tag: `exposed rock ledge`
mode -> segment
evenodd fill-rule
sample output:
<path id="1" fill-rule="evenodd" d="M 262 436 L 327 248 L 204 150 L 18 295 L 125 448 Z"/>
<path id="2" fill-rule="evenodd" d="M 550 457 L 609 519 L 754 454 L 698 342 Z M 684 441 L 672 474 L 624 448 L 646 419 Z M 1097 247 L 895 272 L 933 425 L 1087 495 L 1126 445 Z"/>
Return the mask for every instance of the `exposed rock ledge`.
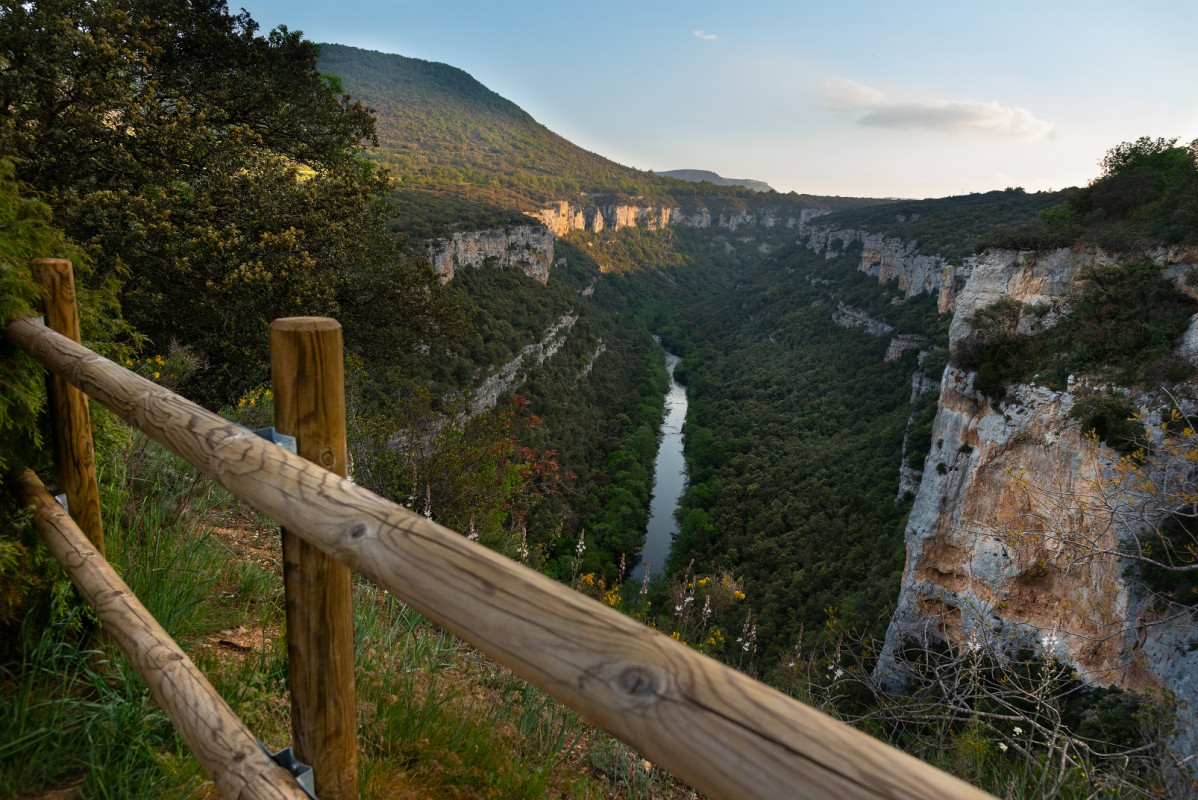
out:
<path id="1" fill-rule="evenodd" d="M 501 230 L 474 231 L 455 233 L 452 237 L 437 239 L 429 244 L 429 258 L 442 283 L 446 283 L 453 278 L 457 270 L 466 267 L 476 268 L 491 265 L 516 268 L 543 284 L 547 283 L 554 254 L 554 237 L 545 227 L 528 225 Z"/>
<path id="2" fill-rule="evenodd" d="M 837 310 L 833 312 L 831 318 L 834 323 L 844 328 L 861 328 L 871 335 L 876 336 L 886 336 L 891 334 L 894 330 L 893 326 L 874 319 L 863 311 L 839 302 Z"/>
<path id="3" fill-rule="evenodd" d="M 502 394 L 516 387 L 525 378 L 525 374 L 530 367 L 540 366 L 549 358 L 556 354 L 566 342 L 570 331 L 579 318 L 577 314 L 567 313 L 546 331 L 540 342 L 533 343 L 525 346 L 513 359 L 501 366 L 497 372 L 486 379 L 476 390 L 470 406 L 470 414 L 475 415 L 494 408 Z M 601 350 L 594 355 L 592 360 L 602 354 Z"/>
<path id="4" fill-rule="evenodd" d="M 884 685 L 902 685 L 902 665 L 895 657 L 904 642 L 986 642 L 1000 651 L 1020 645 L 1049 650 L 1073 665 L 1086 681 L 1140 691 L 1164 687 L 1182 703 L 1182 731 L 1173 744 L 1175 752 L 1188 755 L 1198 748 L 1192 710 L 1198 708 L 1198 629 L 1193 618 L 1163 626 L 1137 599 L 1124 576 L 1125 564 L 1114 555 L 1077 556 L 1057 533 L 1087 538 L 1114 547 L 1127 530 L 1096 493 L 1095 478 L 1112 468 L 1117 454 L 1083 437 L 1078 422 L 1070 417 L 1075 395 L 1029 384 L 1010 387 L 1008 400 L 997 409 L 973 388 L 974 375 L 949 365 L 943 376 L 931 447 L 906 530 L 907 558 L 898 605 L 889 627 L 877 675 Z M 1055 308 L 1070 301 L 1084 266 L 1111 258 L 1097 251 L 1061 250 L 1038 255 L 993 251 L 976 260 L 958 294 L 949 345 L 955 346 L 969 335 L 972 313 L 1002 297 Z M 1188 267 L 1176 264 L 1168 269 L 1179 275 Z"/>
<path id="5" fill-rule="evenodd" d="M 740 227 L 749 226 L 766 229 L 779 228 L 795 230 L 826 211 L 815 207 L 797 208 L 767 208 L 714 213 L 705 207 L 688 212 L 678 207 L 641 206 L 632 204 L 580 205 L 562 201 L 533 213 L 555 236 L 564 236 L 575 230 L 595 232 L 641 227 L 650 230 L 659 230 L 672 225 L 701 228 L 719 227 L 734 231 Z"/>

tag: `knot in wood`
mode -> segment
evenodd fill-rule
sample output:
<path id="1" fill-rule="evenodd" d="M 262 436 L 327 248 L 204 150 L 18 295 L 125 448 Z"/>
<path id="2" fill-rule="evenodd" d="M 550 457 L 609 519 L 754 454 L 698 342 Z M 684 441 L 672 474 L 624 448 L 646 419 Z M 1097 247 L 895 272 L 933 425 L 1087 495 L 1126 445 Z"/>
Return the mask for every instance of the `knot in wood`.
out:
<path id="1" fill-rule="evenodd" d="M 654 674 L 642 666 L 630 666 L 621 672 L 617 680 L 619 688 L 630 696 L 641 697 L 656 695 L 658 691 Z"/>
<path id="2" fill-rule="evenodd" d="M 334 455 L 331 449 L 326 449 L 320 453 L 319 458 L 321 465 L 330 470 L 334 465 L 336 460 Z"/>
<path id="3" fill-rule="evenodd" d="M 358 523 L 349 528 L 349 534 L 352 539 L 361 539 L 368 535 L 369 529 L 367 525 L 363 523 Z"/>

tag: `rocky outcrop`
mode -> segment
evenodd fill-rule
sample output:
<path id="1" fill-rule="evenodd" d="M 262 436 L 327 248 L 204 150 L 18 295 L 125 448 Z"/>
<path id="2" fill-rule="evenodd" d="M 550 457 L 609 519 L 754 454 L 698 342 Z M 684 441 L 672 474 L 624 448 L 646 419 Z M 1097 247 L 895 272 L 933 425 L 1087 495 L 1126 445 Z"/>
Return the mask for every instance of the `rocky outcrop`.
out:
<path id="1" fill-rule="evenodd" d="M 839 326 L 846 328 L 859 328 L 874 336 L 886 336 L 891 334 L 894 330 L 893 326 L 874 319 L 864 312 L 840 302 L 836 311 L 832 313 L 832 321 Z"/>
<path id="2" fill-rule="evenodd" d="M 470 414 L 475 415 L 494 408 L 500 396 L 518 386 L 526 377 L 529 369 L 539 366 L 558 352 L 566 342 L 570 331 L 579 318 L 577 314 L 567 312 L 547 330 L 540 341 L 527 345 L 512 359 L 503 365 L 476 389 L 470 405 Z M 596 359 L 602 354 L 601 350 L 592 357 Z"/>
<path id="3" fill-rule="evenodd" d="M 925 446 L 926 442 L 912 442 L 912 431 L 915 426 L 917 413 L 924 401 L 925 396 L 938 389 L 938 384 L 922 367 L 922 363 L 929 353 L 923 350 L 920 355 L 921 368 L 916 370 L 912 376 L 912 388 L 909 400 L 911 413 L 906 422 L 902 451 L 899 486 L 896 496 L 896 502 L 909 497 L 914 497 L 922 482 L 924 458 L 913 454 L 923 452 L 921 448 Z"/>
<path id="4" fill-rule="evenodd" d="M 573 231 L 599 232 L 608 229 L 617 231 L 629 228 L 644 228 L 648 230 L 659 230 L 673 225 L 700 228 L 718 227 L 733 231 L 746 226 L 767 230 L 776 228 L 796 231 L 803 225 L 826 212 L 814 207 L 799 208 L 789 207 L 713 211 L 703 205 L 687 211 L 679 207 L 654 206 L 620 203 L 582 205 L 561 201 L 531 214 L 556 236 L 564 236 Z"/>
<path id="5" fill-rule="evenodd" d="M 527 275 L 543 284 L 547 283 L 554 254 L 554 237 L 545 227 L 528 225 L 501 230 L 474 231 L 455 233 L 450 237 L 435 240 L 428 245 L 430 262 L 443 283 L 450 281 L 459 269 L 466 267 L 476 268 L 490 265 L 520 269 Z"/>
<path id="6" fill-rule="evenodd" d="M 1086 681 L 1141 691 L 1164 687 L 1194 710 L 1198 702 L 1198 631 L 1193 623 L 1164 625 L 1138 600 L 1125 576 L 1127 564 L 1114 553 L 1130 530 L 1099 487 L 1098 478 L 1114 470 L 1118 454 L 1086 437 L 1070 414 L 1084 379 L 1060 392 L 1033 384 L 1009 386 L 1007 399 L 998 407 L 973 388 L 974 375 L 950 365 L 943 375 L 932 443 L 906 530 L 907 559 L 898 606 L 890 624 L 877 677 L 895 688 L 902 683 L 902 666 L 896 655 L 906 643 L 986 643 L 1001 653 L 1023 646 L 1047 650 L 1069 662 Z M 1113 258 L 1099 251 L 1065 250 L 1038 255 L 992 251 L 973 261 L 955 295 L 949 347 L 958 346 L 970 333 L 974 312 L 1004 297 L 1028 304 L 1041 324 L 1049 324 L 1076 292 L 1081 269 Z M 1174 748 L 1191 753 L 1198 745 L 1190 714 L 1182 714 L 1184 729 Z"/>
<path id="7" fill-rule="evenodd" d="M 951 273 L 953 268 L 943 257 L 916 253 L 917 244 L 882 234 L 850 229 L 835 229 L 813 226 L 805 229 L 804 242 L 807 248 L 830 259 L 839 257 L 849 247 L 859 243 L 863 249 L 858 269 L 875 277 L 884 284 L 896 281 L 906 299 L 922 293 L 939 294 L 945 284 L 946 272 Z"/>
<path id="8" fill-rule="evenodd" d="M 892 338 L 884 358 L 885 362 L 890 362 L 895 361 L 902 357 L 903 353 L 909 350 L 919 350 L 926 342 L 925 337 L 919 335 L 909 334 L 898 334 Z"/>
<path id="9" fill-rule="evenodd" d="M 597 361 L 606 351 L 606 345 L 601 338 L 597 344 L 596 348 L 589 358 L 577 377 L 576 381 L 581 380 L 589 374 Z"/>

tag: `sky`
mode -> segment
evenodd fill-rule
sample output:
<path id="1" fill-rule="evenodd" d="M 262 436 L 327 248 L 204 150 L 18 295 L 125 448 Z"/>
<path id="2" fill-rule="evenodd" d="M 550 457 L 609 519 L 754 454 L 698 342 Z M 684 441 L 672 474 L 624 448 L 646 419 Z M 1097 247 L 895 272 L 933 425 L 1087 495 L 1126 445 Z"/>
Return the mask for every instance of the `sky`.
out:
<path id="1" fill-rule="evenodd" d="M 1031 192 L 1085 184 L 1099 175 L 1099 162 L 1109 148 L 1144 136 L 1198 140 L 1198 0 L 1081 0 L 908 2 L 851 0 L 607 0 L 603 2 L 464 0 L 233 0 L 231 10 L 244 7 L 265 31 L 282 24 L 313 39 L 456 65 L 570 141 L 617 162 L 643 170 L 708 169 L 726 177 L 764 180 L 777 190 L 824 195 L 918 198 L 949 196 L 1019 186 Z"/>

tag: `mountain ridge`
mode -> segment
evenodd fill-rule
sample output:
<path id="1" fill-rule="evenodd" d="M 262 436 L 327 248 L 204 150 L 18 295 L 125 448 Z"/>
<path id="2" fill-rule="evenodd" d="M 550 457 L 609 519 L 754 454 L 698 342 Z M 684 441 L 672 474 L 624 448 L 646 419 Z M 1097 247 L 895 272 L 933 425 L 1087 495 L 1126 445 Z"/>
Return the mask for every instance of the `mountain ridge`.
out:
<path id="1" fill-rule="evenodd" d="M 767 182 L 752 179 L 726 178 L 712 171 L 697 169 L 676 169 L 678 170 L 658 171 L 656 174 L 690 182 L 708 182 L 717 186 L 740 186 L 762 192 L 771 192 L 775 191 Z"/>
<path id="2" fill-rule="evenodd" d="M 587 208 L 634 206 L 639 209 L 684 209 L 689 213 L 709 206 L 713 215 L 769 206 L 798 208 L 813 207 L 826 211 L 878 203 L 878 199 L 819 196 L 748 187 L 741 182 L 703 185 L 618 164 L 561 137 L 463 71 L 449 65 L 326 42 L 320 45 L 319 70 L 376 113 L 377 148 L 368 148 L 367 155 L 390 170 L 395 187 L 416 210 L 445 203 L 422 195 L 451 196 L 461 201 L 532 214 L 564 201 Z M 494 211 L 481 216 L 495 218 Z"/>

